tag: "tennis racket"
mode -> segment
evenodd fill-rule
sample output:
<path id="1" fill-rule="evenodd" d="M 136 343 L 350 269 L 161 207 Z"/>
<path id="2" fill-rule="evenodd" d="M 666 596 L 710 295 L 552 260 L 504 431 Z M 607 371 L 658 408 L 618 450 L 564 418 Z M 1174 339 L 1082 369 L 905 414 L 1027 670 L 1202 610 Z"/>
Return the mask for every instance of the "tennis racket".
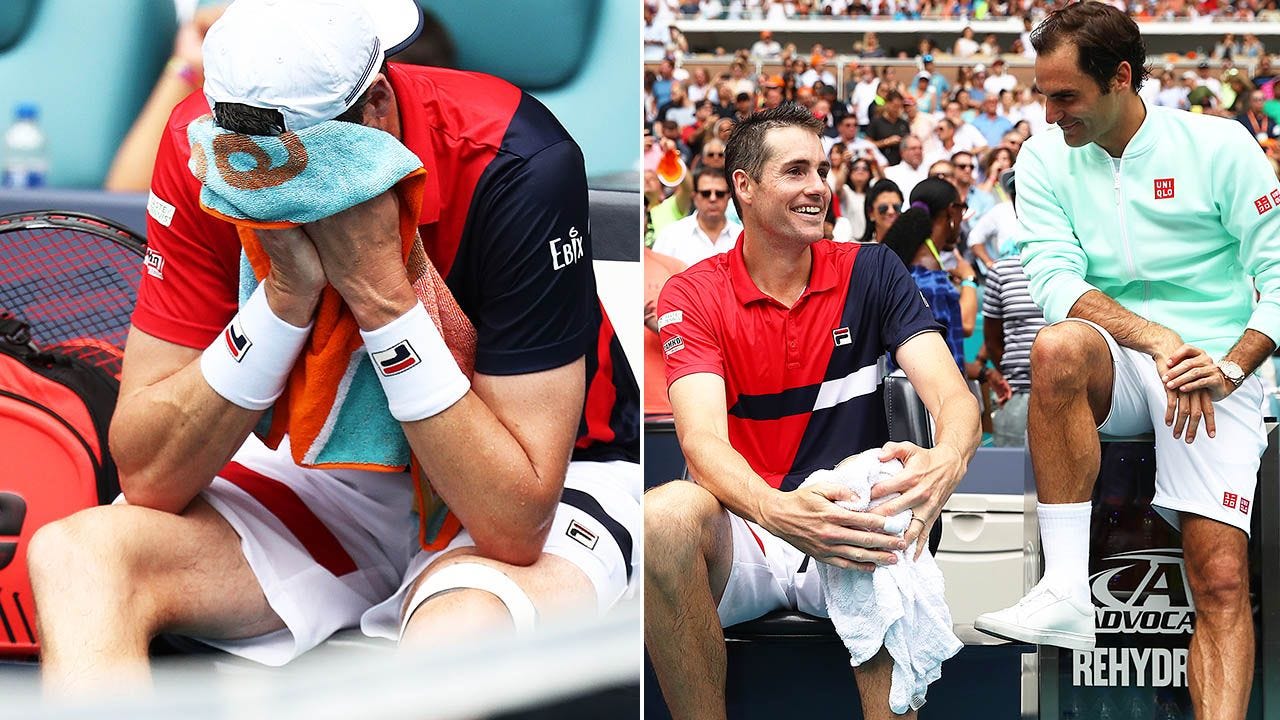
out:
<path id="1" fill-rule="evenodd" d="M 0 215 L 0 313 L 10 314 L 30 327 L 30 342 L 41 350 L 54 350 L 77 357 L 118 376 L 124 344 L 142 273 L 151 266 L 144 265 L 146 242 L 134 232 L 112 221 L 82 213 L 49 210 Z"/>

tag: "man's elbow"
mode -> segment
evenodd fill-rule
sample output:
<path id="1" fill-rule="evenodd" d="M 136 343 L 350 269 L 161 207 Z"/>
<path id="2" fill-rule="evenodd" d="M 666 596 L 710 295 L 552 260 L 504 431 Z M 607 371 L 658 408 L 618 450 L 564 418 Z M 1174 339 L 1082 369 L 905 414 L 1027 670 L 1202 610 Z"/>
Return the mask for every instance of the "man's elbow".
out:
<path id="1" fill-rule="evenodd" d="M 548 522 L 544 527 L 535 530 L 517 531 L 513 532 L 500 530 L 495 528 L 487 532 L 471 531 L 477 551 L 482 556 L 510 565 L 523 567 L 533 565 L 541 556 L 551 526 Z"/>
<path id="2" fill-rule="evenodd" d="M 180 513 L 190 502 L 191 498 L 175 497 L 172 491 L 173 482 L 166 482 L 166 478 L 172 479 L 179 470 L 169 470 L 159 467 L 154 453 L 130 452 L 127 445 L 117 441 L 116 435 L 112 433 L 109 444 L 116 467 L 121 492 L 129 504 L 175 514 Z"/>
<path id="3" fill-rule="evenodd" d="M 514 513 L 503 518 L 489 517 L 480 522 L 466 525 L 479 553 L 494 560 L 516 566 L 530 566 L 539 559 L 555 518 L 562 492 L 562 483 L 554 483 L 555 488 L 539 486 L 537 491 L 513 502 Z"/>
<path id="4" fill-rule="evenodd" d="M 176 498 L 154 473 L 140 472 L 132 473 L 121 470 L 119 474 L 120 491 L 129 505 L 157 510 L 178 515 L 190 502 L 191 498 Z"/>

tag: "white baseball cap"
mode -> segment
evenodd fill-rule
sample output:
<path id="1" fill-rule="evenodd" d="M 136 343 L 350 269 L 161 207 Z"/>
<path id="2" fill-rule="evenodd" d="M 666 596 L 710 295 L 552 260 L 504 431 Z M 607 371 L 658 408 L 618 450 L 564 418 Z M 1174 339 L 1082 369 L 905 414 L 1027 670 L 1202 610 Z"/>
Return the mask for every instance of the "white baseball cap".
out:
<path id="1" fill-rule="evenodd" d="M 280 111 L 286 130 L 296 131 L 336 117 L 351 107 L 372 83 L 383 61 L 415 40 L 422 28 L 423 14 L 416 0 L 236 0 L 209 30 L 203 44 L 205 80 L 204 91 L 211 107 L 216 103 L 236 103 Z"/>

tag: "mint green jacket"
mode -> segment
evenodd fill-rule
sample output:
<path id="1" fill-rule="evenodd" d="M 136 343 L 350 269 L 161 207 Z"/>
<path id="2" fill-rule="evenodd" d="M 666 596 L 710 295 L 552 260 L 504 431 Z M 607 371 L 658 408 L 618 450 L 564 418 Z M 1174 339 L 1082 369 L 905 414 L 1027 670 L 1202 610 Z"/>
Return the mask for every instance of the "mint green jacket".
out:
<path id="1" fill-rule="evenodd" d="M 1280 184 L 1255 138 L 1237 121 L 1159 107 L 1148 107 L 1144 122 L 1123 152 L 1118 171 L 1108 153 L 1095 143 L 1081 148 L 1068 147 L 1056 126 L 1025 142 L 1016 163 L 1016 208 L 1022 225 L 1017 237 L 1032 296 L 1050 322 L 1063 320 L 1081 295 L 1096 288 L 1136 314 L 1174 330 L 1186 341 L 1220 359 L 1248 327 L 1280 341 Z"/>

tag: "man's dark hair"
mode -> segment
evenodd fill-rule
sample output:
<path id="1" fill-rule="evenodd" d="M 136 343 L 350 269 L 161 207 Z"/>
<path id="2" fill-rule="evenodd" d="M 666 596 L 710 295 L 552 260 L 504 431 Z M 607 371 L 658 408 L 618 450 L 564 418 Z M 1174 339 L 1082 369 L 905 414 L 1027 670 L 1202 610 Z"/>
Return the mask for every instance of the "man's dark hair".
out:
<path id="1" fill-rule="evenodd" d="M 931 177 L 923 180 L 914 187 L 910 197 L 911 205 L 892 225 L 881 242 L 898 255 L 906 266 L 910 267 L 919 248 L 932 233 L 933 219 L 950 208 L 958 199 L 958 192 L 952 184 L 944 180 Z"/>
<path id="2" fill-rule="evenodd" d="M 1103 94 L 1109 94 L 1109 83 L 1116 73 L 1121 62 L 1128 62 L 1132 73 L 1132 90 L 1136 94 L 1150 73 L 1145 65 L 1146 51 L 1138 26 L 1128 14 L 1101 2 L 1077 2 L 1069 5 L 1049 15 L 1031 34 L 1031 43 L 1039 56 L 1051 53 L 1068 41 L 1078 48 L 1078 68 L 1093 79 Z"/>
<path id="3" fill-rule="evenodd" d="M 902 94 L 895 90 L 890 90 L 883 95 L 885 105 L 896 100 L 902 100 L 903 98 Z"/>
<path id="4" fill-rule="evenodd" d="M 704 165 L 694 171 L 692 178 L 693 188 L 697 193 L 701 179 L 705 177 L 716 178 L 727 181 L 725 174 L 723 169 Z"/>
<path id="5" fill-rule="evenodd" d="M 278 110 L 258 107 L 237 103 L 215 103 L 212 110 L 216 124 L 223 129 L 240 134 L 264 136 L 277 136 L 286 131 L 283 116 Z M 362 124 L 364 111 L 369 101 L 369 89 L 365 90 L 348 109 L 333 119 L 339 121 Z M 379 71 L 386 77 L 387 70 L 385 62 Z"/>
<path id="6" fill-rule="evenodd" d="M 733 175 L 740 169 L 746 172 L 749 177 L 758 181 L 768 156 L 765 139 L 768 132 L 775 129 L 789 127 L 801 127 L 820 137 L 825 125 L 807 109 L 794 103 L 783 103 L 777 107 L 754 113 L 736 124 L 726 144 L 724 172 L 728 179 L 730 194 L 736 211 L 741 217 L 741 210 L 734 189 Z"/>

